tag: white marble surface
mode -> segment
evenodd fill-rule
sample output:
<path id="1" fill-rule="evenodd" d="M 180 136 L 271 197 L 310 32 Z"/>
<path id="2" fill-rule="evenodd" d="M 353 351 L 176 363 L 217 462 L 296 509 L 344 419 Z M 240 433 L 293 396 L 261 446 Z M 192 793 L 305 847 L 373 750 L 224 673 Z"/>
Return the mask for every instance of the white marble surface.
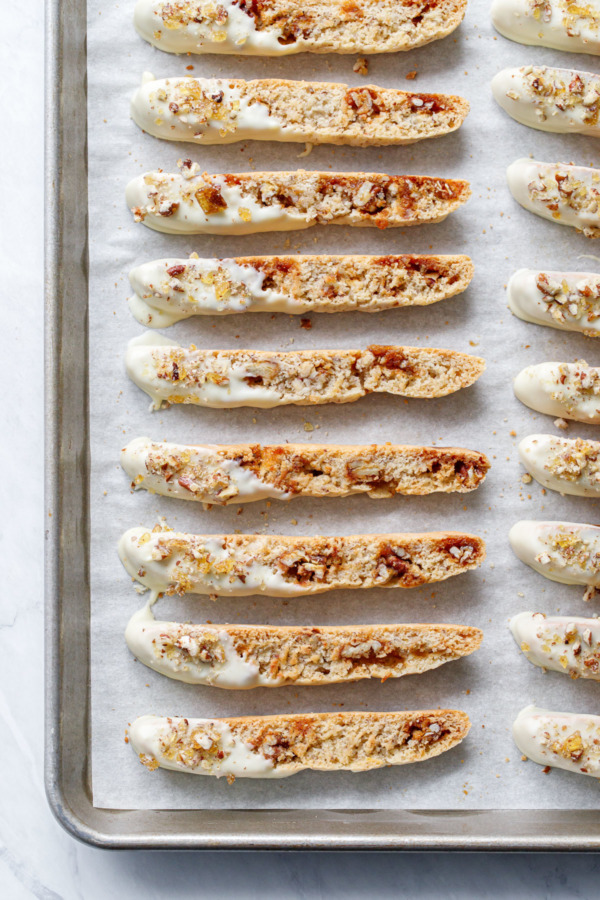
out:
<path id="1" fill-rule="evenodd" d="M 26 18 L 21 4 L 3 4 L 4 46 L 13 50 L 0 56 L 0 79 L 3 89 L 4 128 L 2 144 L 0 244 L 2 357 L 5 385 L 3 438 L 0 449 L 3 476 L 0 482 L 0 555 L 7 578 L 0 605 L 0 897 L 10 900 L 25 898 L 103 900 L 111 895 L 125 898 L 174 896 L 180 891 L 191 897 L 292 898 L 382 898 L 404 896 L 459 898 L 591 898 L 598 895 L 599 856 L 359 854 L 223 854 L 107 853 L 77 844 L 55 824 L 44 797 L 42 763 L 42 576 L 42 551 L 45 513 L 43 499 L 42 338 L 43 290 L 42 261 L 43 1 L 29 0 Z"/>

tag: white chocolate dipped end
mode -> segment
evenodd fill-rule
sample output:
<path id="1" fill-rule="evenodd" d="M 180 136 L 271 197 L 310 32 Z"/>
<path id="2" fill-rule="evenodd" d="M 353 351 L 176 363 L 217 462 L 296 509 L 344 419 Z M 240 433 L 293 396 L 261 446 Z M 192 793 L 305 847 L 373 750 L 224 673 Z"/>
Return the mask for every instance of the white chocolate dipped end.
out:
<path id="1" fill-rule="evenodd" d="M 457 625 L 363 625 L 314 627 L 185 624 L 174 622 L 156 622 L 149 607 L 132 616 L 125 635 L 129 648 L 139 661 L 162 675 L 187 683 L 236 690 L 280 686 L 285 684 L 316 685 L 355 681 L 373 678 L 385 679 L 423 673 L 474 652 L 481 643 L 482 633 L 479 629 Z"/>
<path id="2" fill-rule="evenodd" d="M 186 500 L 200 500 L 204 502 L 221 504 L 259 501 L 265 499 L 290 499 L 293 495 L 261 479 L 249 468 L 241 465 L 234 459 L 218 458 L 219 445 L 192 445 L 188 446 L 156 443 L 145 437 L 133 439 L 121 452 L 121 464 L 135 488 L 142 487 L 150 492 Z M 208 489 L 203 492 L 194 478 L 184 475 L 166 480 L 164 472 L 171 458 L 176 466 L 186 465 L 190 470 L 201 469 Z M 158 466 L 152 466 L 155 458 Z"/>
<path id="3" fill-rule="evenodd" d="M 196 14 L 192 9 L 192 4 L 178 0 L 173 3 L 167 3 L 163 0 L 137 0 L 134 12 L 134 24 L 139 36 L 163 51 L 174 53 L 210 53 L 267 56 L 279 56 L 294 52 L 294 47 L 290 48 L 278 41 L 283 32 L 275 26 L 258 30 L 251 12 L 246 12 L 237 0 L 221 0 L 218 4 L 204 0 L 196 4 Z"/>
<path id="4" fill-rule="evenodd" d="M 196 78 L 189 77 L 157 79 L 150 73 L 145 73 L 141 85 L 134 94 L 131 104 L 131 116 L 135 123 L 146 133 L 165 140 L 198 142 L 206 145 L 223 144 L 248 140 L 303 140 L 302 136 L 287 135 L 282 128 L 282 123 L 272 116 L 267 105 L 260 102 L 250 102 L 243 94 L 236 80 Z"/>
<path id="5" fill-rule="evenodd" d="M 510 529 L 509 538 L 513 551 L 520 560 L 540 574 L 553 581 L 570 585 L 585 585 L 592 591 L 600 586 L 600 527 L 592 525 L 557 521 L 520 521 Z"/>
<path id="6" fill-rule="evenodd" d="M 406 227 L 440 222 L 466 202 L 471 193 L 468 181 L 427 176 L 354 172 L 276 171 L 227 174 L 201 173 L 197 164 L 188 159 L 179 161 L 181 172 L 176 174 L 160 171 L 149 172 L 133 179 L 126 188 L 126 200 L 135 220 L 161 233 L 180 234 L 243 234 L 304 229 L 319 224 L 346 225 L 358 227 Z"/>
<path id="7" fill-rule="evenodd" d="M 519 456 L 528 473 L 544 487 L 562 494 L 600 499 L 600 442 L 585 440 L 580 438 L 570 439 L 549 434 L 533 434 L 522 440 L 518 447 Z"/>
<path id="8" fill-rule="evenodd" d="M 158 328 L 195 315 L 222 315 L 249 312 L 281 312 L 295 314 L 310 312 L 332 313 L 351 310 L 370 312 L 405 306 L 428 305 L 454 296 L 465 290 L 473 276 L 473 264 L 467 256 L 429 256 L 409 254 L 393 256 L 320 256 L 242 257 L 229 259 L 169 258 L 144 263 L 131 271 L 129 277 L 134 293 L 129 302 L 131 313 L 142 325 Z"/>
<path id="9" fill-rule="evenodd" d="M 218 3 L 204 0 L 137 0 L 133 22 L 140 36 L 161 50 L 173 53 L 207 53 L 252 56 L 280 56 L 302 52 L 368 54 L 410 50 L 446 36 L 458 27 L 466 11 L 467 0 L 438 0 L 434 3 L 423 0 L 358 0 L 350 5 L 341 0 L 304 0 L 301 6 L 294 0 L 259 0 L 243 3 L 238 0 L 224 0 Z"/>
<path id="10" fill-rule="evenodd" d="M 204 595 L 239 597 L 254 595 L 277 597 L 296 597 L 340 589 L 407 588 L 445 580 L 478 567 L 485 558 L 485 543 L 480 537 L 462 532 L 440 532 L 409 534 L 368 534 L 344 536 L 301 536 L 234 534 L 200 535 L 172 531 L 165 526 L 158 525 L 151 531 L 142 527 L 132 528 L 122 535 L 118 547 L 120 559 L 131 578 L 152 592 L 151 599 L 163 593 L 169 595 L 190 593 Z"/>
<path id="11" fill-rule="evenodd" d="M 600 75 L 584 71 L 530 65 L 517 68 L 508 68 L 501 71 L 493 78 L 491 85 L 494 97 L 503 110 L 518 122 L 529 127 L 548 132 L 561 133 L 578 133 L 598 137 L 600 133 L 599 115 L 600 109 Z"/>
<path id="12" fill-rule="evenodd" d="M 562 330 L 582 333 L 589 337 L 600 337 L 600 275 L 593 273 L 578 273 L 554 271 L 542 272 L 537 270 L 521 269 L 512 275 L 507 288 L 508 306 L 514 314 L 525 321 Z"/>
<path id="13" fill-rule="evenodd" d="M 560 417 L 588 424 L 600 424 L 600 368 L 591 367 L 584 360 L 573 363 L 548 362 L 526 367 L 515 377 L 513 385 L 515 395 L 521 402 L 530 408 L 547 415 Z"/>
<path id="14" fill-rule="evenodd" d="M 265 286 L 265 273 L 249 264 L 239 264 L 235 259 L 188 259 L 168 258 L 143 264 L 133 269 L 128 276 L 134 293 L 129 300 L 130 311 L 141 324 L 155 328 L 165 327 L 195 315 L 222 315 L 249 311 L 260 312 L 286 312 L 292 314 L 305 311 L 307 307 L 290 296 Z"/>
<path id="15" fill-rule="evenodd" d="M 504 37 L 522 44 L 543 46 L 574 53 L 600 54 L 600 10 L 594 1 L 579 5 L 568 0 L 494 0 L 491 9 L 491 15 L 494 26 Z"/>
<path id="16" fill-rule="evenodd" d="M 126 642 L 133 655 L 144 665 L 170 678 L 190 684 L 199 684 L 228 689 L 249 689 L 261 686 L 277 686 L 282 680 L 261 673 L 258 665 L 245 659 L 243 655 L 237 652 L 226 626 L 190 626 L 155 620 L 149 604 L 132 616 L 125 631 Z"/>
<path id="17" fill-rule="evenodd" d="M 296 596 L 307 592 L 301 584 L 291 579 L 285 580 L 283 570 L 261 563 L 259 556 L 236 561 L 235 547 L 224 545 L 223 538 L 206 536 L 197 539 L 192 547 L 187 535 L 181 535 L 171 532 L 150 532 L 141 526 L 125 531 L 119 542 L 118 549 L 120 560 L 130 576 L 151 591 L 152 599 L 164 592 L 240 597 L 258 594 L 274 597 Z"/>
<path id="18" fill-rule="evenodd" d="M 540 162 L 525 157 L 511 164 L 506 172 L 509 188 L 515 200 L 527 210 L 556 224 L 573 227 L 589 238 L 600 238 L 600 213 L 599 209 L 600 189 L 600 169 L 571 165 Z"/>
<path id="19" fill-rule="evenodd" d="M 521 711 L 513 725 L 513 738 L 520 752 L 538 765 L 555 767 L 577 774 L 589 775 L 596 778 L 600 777 L 600 716 L 562 712 L 554 712 L 529 705 Z"/>
<path id="20" fill-rule="evenodd" d="M 272 759 L 268 759 L 263 753 L 255 751 L 249 743 L 233 736 L 229 725 L 225 722 L 213 719 L 194 719 L 160 718 L 156 716 L 146 715 L 135 720 L 129 728 L 129 740 L 134 751 L 142 763 L 152 770 L 160 767 L 165 769 L 226 778 L 230 781 L 240 777 L 251 778 L 279 778 L 291 774 L 284 769 L 276 770 Z M 170 745 L 174 736 L 185 737 L 188 753 L 172 753 Z"/>
<path id="21" fill-rule="evenodd" d="M 567 674 L 573 679 L 581 678 L 600 681 L 600 619 L 574 616 L 547 616 L 542 613 L 522 612 L 511 618 L 509 626 L 514 639 L 528 660 L 535 666 Z"/>
<path id="22" fill-rule="evenodd" d="M 214 408 L 229 408 L 249 406 L 260 408 L 270 408 L 280 405 L 281 397 L 277 391 L 255 383 L 252 369 L 242 363 L 237 364 L 228 358 L 224 358 L 214 378 L 208 377 L 194 388 L 194 402 L 198 405 Z M 125 359 L 127 373 L 133 382 L 152 399 L 151 409 L 159 410 L 165 402 L 185 402 L 185 397 L 191 392 L 179 383 L 179 378 L 166 382 L 155 362 L 152 350 L 165 347 L 179 349 L 179 344 L 155 332 L 147 332 L 129 341 Z"/>
<path id="23" fill-rule="evenodd" d="M 130 729 L 129 738 L 134 751 L 145 766 L 152 771 L 160 767 L 195 774 L 226 776 L 229 784 L 237 777 L 285 777 L 306 769 L 325 772 L 342 770 L 357 772 L 422 761 L 438 755 L 459 744 L 468 733 L 470 726 L 468 716 L 460 710 L 437 709 L 406 712 L 356 712 L 312 713 L 220 719 L 164 718 L 145 716 L 135 721 Z"/>
<path id="24" fill-rule="evenodd" d="M 234 183 L 228 183 L 222 174 L 199 179 L 200 183 L 196 184 L 194 179 L 198 179 L 199 167 L 190 168 L 191 177 L 157 172 L 139 176 L 130 181 L 126 189 L 126 201 L 134 215 L 134 219 L 159 232 L 173 234 L 246 234 L 262 232 L 295 230 L 307 228 L 314 224 L 302 210 L 284 206 L 276 200 L 268 204 L 263 203 Z"/>

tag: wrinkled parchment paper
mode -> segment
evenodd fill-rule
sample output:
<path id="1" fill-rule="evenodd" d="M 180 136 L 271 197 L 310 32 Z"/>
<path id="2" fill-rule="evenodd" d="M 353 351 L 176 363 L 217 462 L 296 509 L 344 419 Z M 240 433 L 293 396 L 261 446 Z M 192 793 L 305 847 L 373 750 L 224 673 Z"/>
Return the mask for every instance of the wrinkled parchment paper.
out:
<path id="1" fill-rule="evenodd" d="M 551 359 L 598 359 L 593 340 L 523 323 L 507 311 L 504 287 L 511 273 L 520 266 L 594 270 L 599 262 L 577 257 L 594 252 L 595 242 L 524 212 L 508 195 L 505 167 L 520 156 L 595 164 L 597 144 L 590 138 L 548 135 L 517 125 L 494 104 L 488 82 L 500 67 L 530 63 L 594 67 L 593 60 L 511 43 L 492 31 L 486 0 L 471 0 L 464 24 L 449 38 L 408 54 L 371 56 L 368 79 L 353 73 L 354 56 L 304 55 L 265 60 L 236 57 L 178 57 L 155 50 L 135 35 L 131 2 L 115 4 L 89 0 L 90 374 L 91 414 L 93 795 L 96 806 L 118 808 L 253 808 L 318 807 L 443 809 L 596 807 L 598 783 L 522 761 L 510 735 L 511 722 L 525 704 L 598 713 L 598 687 L 534 668 L 518 650 L 507 628 L 508 617 L 523 609 L 590 615 L 599 607 L 582 602 L 583 589 L 550 583 L 515 560 L 506 539 L 510 525 L 520 517 L 598 521 L 594 501 L 543 493 L 537 484 L 524 485 L 516 450 L 518 440 L 535 431 L 556 431 L 551 419 L 524 408 L 513 396 L 510 379 L 525 365 Z M 340 534 L 455 529 L 480 533 L 488 542 L 488 559 L 480 570 L 434 586 L 410 590 L 339 592 L 306 599 L 162 599 L 154 610 L 162 619 L 221 622 L 291 624 L 454 622 L 480 626 L 486 635 L 479 653 L 424 675 L 372 683 L 232 692 L 177 683 L 150 671 L 132 658 L 122 637 L 127 620 L 143 604 L 117 558 L 116 543 L 123 530 L 140 523 L 150 527 L 163 515 L 173 528 L 201 533 L 248 532 L 295 534 Z M 128 339 L 143 331 L 127 308 L 129 268 L 147 260 L 195 251 L 202 256 L 297 253 L 465 252 L 473 257 L 477 273 L 467 293 L 432 307 L 367 314 L 311 315 L 312 330 L 301 329 L 299 317 L 264 314 L 189 319 L 163 332 L 183 343 L 209 348 L 293 349 L 363 347 L 372 342 L 447 347 L 485 356 L 488 370 L 475 386 L 444 399 L 410 402 L 380 394 L 343 407 L 219 410 L 180 407 L 150 413 L 148 399 L 127 378 L 122 360 Z M 145 70 L 159 77 L 183 74 L 333 80 L 466 95 L 472 113 L 458 134 L 405 147 L 374 149 L 319 147 L 300 160 L 303 145 L 250 142 L 214 148 L 165 143 L 141 133 L 129 118 L 129 99 Z M 272 501 L 214 509 L 131 491 L 119 464 L 120 448 L 139 435 L 182 442 L 303 441 L 353 443 L 381 441 L 465 446 L 486 452 L 494 465 L 483 487 L 473 494 L 412 498 Z M 389 231 L 328 226 L 294 233 L 234 237 L 162 237 L 133 222 L 124 200 L 124 186 L 135 174 L 155 168 L 173 169 L 181 156 L 191 156 L 210 172 L 297 168 L 443 175 L 470 179 L 473 191 L 471 202 L 440 225 Z M 472 719 L 472 730 L 462 746 L 426 763 L 357 775 L 304 773 L 284 781 L 219 780 L 144 769 L 125 740 L 127 725 L 141 714 L 212 716 L 346 710 L 424 709 L 440 706 L 465 709 Z M 567 435 L 594 436 L 594 429 L 572 424 Z"/>

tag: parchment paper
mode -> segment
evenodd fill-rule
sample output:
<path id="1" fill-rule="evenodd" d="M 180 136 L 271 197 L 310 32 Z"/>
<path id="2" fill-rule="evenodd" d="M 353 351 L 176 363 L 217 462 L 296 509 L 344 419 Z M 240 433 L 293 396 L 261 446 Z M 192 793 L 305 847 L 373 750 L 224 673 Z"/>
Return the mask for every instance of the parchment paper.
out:
<path id="1" fill-rule="evenodd" d="M 592 340 L 520 322 L 507 311 L 504 285 L 518 266 L 594 270 L 598 262 L 577 257 L 600 251 L 584 237 L 524 212 L 512 199 L 506 186 L 505 167 L 520 156 L 595 164 L 597 144 L 590 138 L 548 135 L 517 125 L 494 104 L 488 82 L 500 67 L 533 63 L 594 68 L 591 59 L 511 43 L 493 32 L 486 0 L 471 0 L 464 24 L 448 39 L 406 54 L 371 56 L 368 79 L 353 73 L 354 56 L 306 55 L 264 60 L 238 57 L 177 57 L 155 50 L 137 37 L 132 24 L 133 2 L 115 4 L 89 0 L 90 363 L 91 420 L 93 793 L 96 806 L 118 808 L 269 808 L 302 807 L 446 809 L 596 807 L 598 782 L 523 762 L 509 734 L 513 718 L 528 702 L 559 710 L 598 711 L 598 686 L 532 667 L 518 650 L 507 628 L 508 617 L 523 609 L 590 615 L 599 607 L 582 602 L 583 589 L 552 584 L 517 561 L 506 540 L 511 523 L 523 517 L 598 522 L 596 502 L 543 492 L 536 483 L 524 486 L 516 449 L 518 440 L 535 431 L 556 431 L 551 418 L 532 413 L 514 398 L 510 380 L 523 366 L 545 360 L 599 359 Z M 154 610 L 159 618 L 185 621 L 290 624 L 453 622 L 480 626 L 486 635 L 480 652 L 424 675 L 372 683 L 232 692 L 177 683 L 151 671 L 132 659 L 122 635 L 130 615 L 143 604 L 117 558 L 116 543 L 123 530 L 140 523 L 152 527 L 161 515 L 174 528 L 200 533 L 249 532 L 296 534 L 339 534 L 456 529 L 480 533 L 488 543 L 488 558 L 482 569 L 434 586 L 411 590 L 338 592 L 305 599 L 162 599 Z M 261 314 L 189 319 L 165 331 L 171 338 L 209 348 L 293 349 L 363 347 L 372 342 L 447 347 L 485 356 L 488 370 L 475 386 L 444 399 L 412 402 L 379 394 L 349 405 L 258 410 L 213 410 L 179 406 L 151 414 L 147 397 L 128 380 L 122 363 L 127 341 L 143 330 L 129 313 L 127 273 L 132 266 L 160 256 L 187 255 L 194 250 L 202 256 L 297 253 L 465 252 L 474 258 L 477 273 L 467 293 L 431 307 L 368 314 L 312 315 L 312 330 L 301 329 L 299 316 Z M 182 74 L 331 80 L 461 94 L 469 99 L 472 112 L 458 134 L 405 147 L 376 149 L 319 147 L 300 160 L 301 144 L 250 143 L 201 148 L 163 142 L 141 133 L 129 118 L 129 99 L 146 69 L 161 77 Z M 484 485 L 474 494 L 416 498 L 271 501 L 204 511 L 201 505 L 131 492 L 119 464 L 120 448 L 139 435 L 182 442 L 299 441 L 355 443 L 381 441 L 464 446 L 486 452 L 494 465 Z M 470 179 L 474 197 L 441 225 L 386 231 L 329 226 L 293 233 L 234 237 L 162 237 L 133 222 L 124 199 L 125 183 L 138 173 L 160 167 L 172 171 L 181 156 L 191 156 L 211 172 L 301 168 L 443 175 Z M 219 780 L 144 769 L 125 741 L 126 726 L 141 714 L 212 716 L 339 710 L 423 709 L 440 706 L 465 709 L 473 728 L 461 747 L 425 763 L 357 775 L 305 773 L 282 781 Z M 567 435 L 596 436 L 594 429 L 572 424 Z"/>

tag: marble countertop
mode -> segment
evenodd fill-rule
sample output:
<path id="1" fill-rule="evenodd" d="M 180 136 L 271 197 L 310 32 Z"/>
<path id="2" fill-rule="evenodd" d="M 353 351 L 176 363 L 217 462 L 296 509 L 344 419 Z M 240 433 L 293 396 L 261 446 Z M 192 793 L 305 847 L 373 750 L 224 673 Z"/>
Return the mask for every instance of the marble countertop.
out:
<path id="1" fill-rule="evenodd" d="M 4 84 L 5 136 L 3 140 L 1 269 L 4 273 L 1 307 L 5 380 L 9 387 L 4 398 L 5 422 L 3 431 L 0 545 L 7 576 L 0 607 L 0 770 L 3 774 L 0 793 L 0 895 L 8 900 L 24 898 L 104 900 L 108 896 L 157 898 L 185 891 L 187 896 L 265 898 L 397 897 L 404 896 L 459 898 L 526 897 L 531 899 L 552 897 L 589 898 L 596 895 L 600 870 L 598 855 L 459 855 L 295 853 L 243 854 L 107 853 L 77 843 L 60 829 L 46 805 L 43 784 L 43 639 L 42 608 L 44 516 L 43 485 L 43 229 L 43 0 L 31 0 L 25 17 L 19 4 L 4 5 L 5 46 L 19 49 L 0 58 L 0 83 Z M 18 104 L 6 101 L 18 97 Z"/>

